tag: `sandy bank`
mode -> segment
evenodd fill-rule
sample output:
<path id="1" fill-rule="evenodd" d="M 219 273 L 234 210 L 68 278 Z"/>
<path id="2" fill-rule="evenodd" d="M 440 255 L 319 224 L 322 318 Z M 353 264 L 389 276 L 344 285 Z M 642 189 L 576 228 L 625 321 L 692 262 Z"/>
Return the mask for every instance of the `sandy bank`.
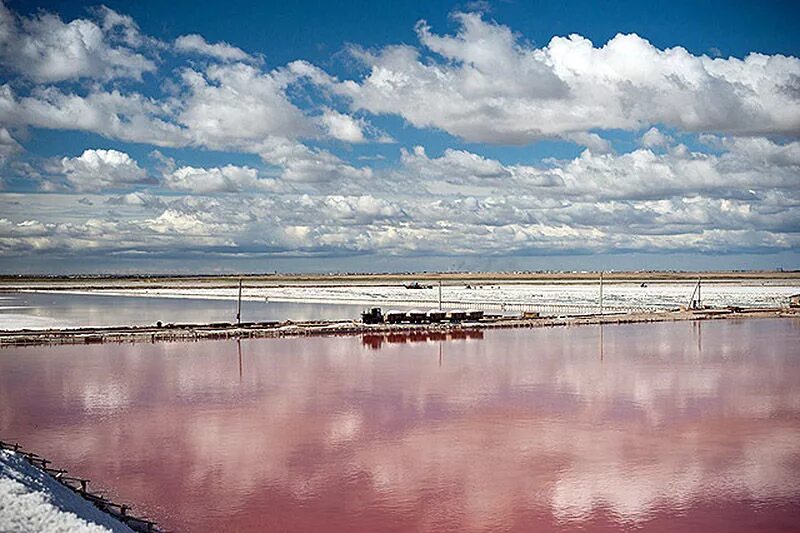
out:
<path id="1" fill-rule="evenodd" d="M 206 339 L 265 338 L 322 335 L 350 335 L 370 333 L 439 332 L 501 328 L 526 328 L 602 324 L 643 323 L 692 320 L 744 319 L 789 317 L 800 318 L 800 309 L 778 308 L 747 308 L 743 309 L 713 309 L 690 311 L 670 311 L 572 317 L 517 318 L 495 318 L 472 322 L 424 324 L 364 324 L 358 321 L 278 322 L 243 323 L 238 325 L 226 323 L 202 324 L 170 324 L 160 327 L 155 326 L 117 327 L 4 331 L 0 332 L 0 346 L 38 345 L 47 344 L 81 344 L 170 341 L 192 341 Z"/>

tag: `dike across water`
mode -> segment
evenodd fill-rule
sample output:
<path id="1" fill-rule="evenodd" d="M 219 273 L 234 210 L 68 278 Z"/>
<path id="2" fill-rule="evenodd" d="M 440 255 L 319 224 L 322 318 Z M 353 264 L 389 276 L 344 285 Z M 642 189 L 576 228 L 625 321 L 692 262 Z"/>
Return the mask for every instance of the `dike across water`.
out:
<path id="1" fill-rule="evenodd" d="M 474 321 L 447 322 L 416 324 L 366 324 L 360 321 L 350 320 L 343 321 L 275 322 L 188 324 L 173 324 L 145 326 L 94 327 L 36 330 L 10 330 L 0 331 L 0 347 L 10 346 L 180 341 L 192 341 L 214 339 L 273 338 L 306 336 L 438 332 L 507 328 L 526 328 L 610 324 L 626 324 L 694 320 L 731 320 L 788 317 L 800 318 L 800 308 L 738 308 L 729 308 L 665 311 L 594 315 L 526 318 L 520 317 L 489 317 Z"/>

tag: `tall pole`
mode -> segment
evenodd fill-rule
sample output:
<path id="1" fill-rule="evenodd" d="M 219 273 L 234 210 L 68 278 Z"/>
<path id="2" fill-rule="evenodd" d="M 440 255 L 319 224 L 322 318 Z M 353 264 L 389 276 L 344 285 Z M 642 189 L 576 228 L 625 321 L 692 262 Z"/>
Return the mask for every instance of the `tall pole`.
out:
<path id="1" fill-rule="evenodd" d="M 442 281 L 443 280 L 439 279 L 438 290 L 438 308 L 441 312 L 442 308 Z"/>
<path id="2" fill-rule="evenodd" d="M 242 323 L 241 322 L 241 310 L 242 288 L 242 280 L 241 278 L 239 279 L 238 294 L 237 313 L 236 317 L 237 321 L 237 325 Z"/>
<path id="3" fill-rule="evenodd" d="M 701 305 L 701 280 L 699 279 L 694 287 L 690 301 L 689 306 L 690 309 L 699 309 Z"/>
<path id="4" fill-rule="evenodd" d="M 599 307 L 600 315 L 604 314 L 603 313 L 603 271 L 600 272 L 599 295 Z"/>
<path id="5" fill-rule="evenodd" d="M 698 308 L 701 308 L 701 278 L 698 278 L 697 288 L 697 292 Z"/>

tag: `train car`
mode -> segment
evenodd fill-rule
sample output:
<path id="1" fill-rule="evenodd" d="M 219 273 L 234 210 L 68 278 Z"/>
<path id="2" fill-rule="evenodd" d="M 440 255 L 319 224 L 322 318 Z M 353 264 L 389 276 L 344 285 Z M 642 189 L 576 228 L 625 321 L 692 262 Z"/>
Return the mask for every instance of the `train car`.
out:
<path id="1" fill-rule="evenodd" d="M 365 324 L 376 324 L 383 323 L 384 319 L 381 308 L 375 308 L 367 309 L 361 313 L 362 322 Z"/>
<path id="2" fill-rule="evenodd" d="M 430 309 L 427 314 L 427 319 L 429 323 L 439 323 L 445 320 L 447 315 L 445 311 L 437 309 Z"/>
<path id="3" fill-rule="evenodd" d="M 417 324 L 421 324 L 427 322 L 427 312 L 414 309 L 408 312 L 408 318 L 411 323 Z"/>
<path id="4" fill-rule="evenodd" d="M 401 323 L 407 320 L 407 313 L 403 311 L 395 310 L 389 310 L 384 316 L 384 322 L 391 324 L 396 324 Z"/>
<path id="5" fill-rule="evenodd" d="M 465 311 L 459 310 L 450 310 L 447 316 L 450 322 L 460 322 L 465 320 L 467 315 Z"/>
<path id="6" fill-rule="evenodd" d="M 484 311 L 480 310 L 468 310 L 467 313 L 467 318 L 468 320 L 479 321 L 483 319 L 484 315 Z"/>

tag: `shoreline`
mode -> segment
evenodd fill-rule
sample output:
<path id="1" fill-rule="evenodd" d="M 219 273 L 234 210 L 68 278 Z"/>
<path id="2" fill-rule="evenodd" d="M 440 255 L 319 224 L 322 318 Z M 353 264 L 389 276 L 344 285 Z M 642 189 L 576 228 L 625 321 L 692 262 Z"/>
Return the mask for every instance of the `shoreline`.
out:
<path id="1" fill-rule="evenodd" d="M 72 276 L 0 275 L 0 290 L 72 289 L 207 288 L 229 288 L 237 286 L 240 280 L 252 287 L 269 287 L 300 284 L 327 286 L 342 284 L 353 286 L 367 286 L 377 284 L 399 284 L 411 281 L 454 283 L 499 283 L 503 284 L 548 283 L 577 283 L 596 282 L 600 275 L 600 271 L 546 272 L 413 272 L 372 274 L 364 273 L 324 274 L 290 274 L 170 275 L 76 275 Z M 641 282 L 655 283 L 680 281 L 693 282 L 700 278 L 706 283 L 725 283 L 791 281 L 800 281 L 800 271 L 685 271 L 613 271 L 603 273 L 604 281 L 608 283 Z"/>
<path id="2" fill-rule="evenodd" d="M 81 344 L 196 341 L 204 340 L 268 338 L 373 334 L 418 333 L 445 333 L 453 331 L 614 324 L 626 324 L 702 320 L 772 318 L 800 318 L 800 308 L 711 308 L 713 309 L 595 315 L 567 317 L 513 318 L 504 317 L 452 323 L 406 324 L 366 324 L 359 321 L 265 322 L 235 324 L 225 323 L 193 324 L 168 324 L 161 327 L 155 326 L 88 327 L 78 328 L 39 330 L 0 330 L 0 347 Z"/>

